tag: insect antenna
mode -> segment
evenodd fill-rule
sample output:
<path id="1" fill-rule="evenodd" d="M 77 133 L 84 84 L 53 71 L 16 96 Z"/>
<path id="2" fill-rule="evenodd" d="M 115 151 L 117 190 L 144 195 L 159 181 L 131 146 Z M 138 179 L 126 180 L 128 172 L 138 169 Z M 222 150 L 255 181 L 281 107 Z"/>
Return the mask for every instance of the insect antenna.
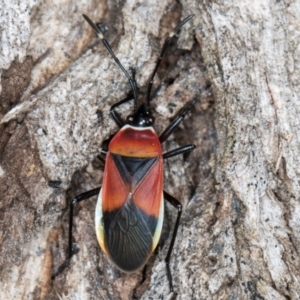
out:
<path id="1" fill-rule="evenodd" d="M 194 14 L 190 15 L 177 25 L 173 31 L 169 34 L 165 41 L 163 46 L 159 57 L 156 63 L 155 69 L 154 70 L 150 78 L 150 80 L 147 89 L 147 93 L 146 100 L 148 108 L 150 108 L 150 99 L 153 82 L 154 77 L 157 71 L 161 61 L 172 38 L 175 34 L 177 34 L 180 29 L 190 20 L 194 17 Z"/>
<path id="2" fill-rule="evenodd" d="M 128 79 L 132 90 L 134 101 L 134 110 L 138 109 L 137 108 L 137 88 L 135 82 L 123 66 L 112 50 L 109 44 L 105 38 L 104 39 L 104 35 L 100 28 L 95 25 L 84 13 L 83 16 L 84 18 L 92 28 L 96 34 L 102 41 L 104 45 L 119 67 L 126 76 Z"/>

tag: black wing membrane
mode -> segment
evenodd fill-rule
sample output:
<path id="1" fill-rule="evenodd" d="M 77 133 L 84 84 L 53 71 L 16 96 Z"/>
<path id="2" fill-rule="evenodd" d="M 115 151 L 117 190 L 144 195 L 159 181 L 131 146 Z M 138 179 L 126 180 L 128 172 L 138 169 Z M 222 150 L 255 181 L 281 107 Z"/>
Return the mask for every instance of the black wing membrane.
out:
<path id="1" fill-rule="evenodd" d="M 105 238 L 106 248 L 113 261 L 121 270 L 129 272 L 134 271 L 142 267 L 146 262 L 152 251 L 152 244 L 153 242 L 152 237 L 158 220 L 155 217 L 147 216 L 137 208 L 131 199 L 129 199 L 124 206 L 116 211 L 110 213 L 106 212 L 103 213 L 103 220 L 106 234 Z"/>
<path id="2" fill-rule="evenodd" d="M 158 157 L 144 158 L 127 157 L 115 154 L 111 154 L 116 166 L 124 181 L 128 184 L 130 184 L 133 193 L 135 189 L 145 176 L 151 169 L 154 164 L 158 162 Z"/>

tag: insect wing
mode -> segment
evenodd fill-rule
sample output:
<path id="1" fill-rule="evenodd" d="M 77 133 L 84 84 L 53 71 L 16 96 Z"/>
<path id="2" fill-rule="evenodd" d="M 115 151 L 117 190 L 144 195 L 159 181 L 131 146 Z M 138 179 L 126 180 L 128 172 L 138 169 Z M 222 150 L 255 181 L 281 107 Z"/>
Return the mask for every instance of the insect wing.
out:
<path id="1" fill-rule="evenodd" d="M 163 218 L 163 199 L 162 188 L 163 184 L 162 167 L 162 157 L 142 158 L 134 158 L 108 153 L 106 160 L 106 165 L 104 174 L 103 187 L 99 196 L 96 211 L 96 229 L 99 243 L 101 247 L 108 255 L 118 268 L 127 272 L 135 271 L 144 265 L 155 248 L 158 242 L 160 236 Z"/>

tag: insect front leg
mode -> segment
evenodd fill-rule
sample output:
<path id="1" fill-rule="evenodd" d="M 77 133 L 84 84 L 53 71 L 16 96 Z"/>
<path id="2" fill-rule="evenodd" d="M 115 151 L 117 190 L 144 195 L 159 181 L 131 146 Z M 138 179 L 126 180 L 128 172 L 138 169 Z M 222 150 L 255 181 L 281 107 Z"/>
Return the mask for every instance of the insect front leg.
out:
<path id="1" fill-rule="evenodd" d="M 176 238 L 180 220 L 182 212 L 182 204 L 175 198 L 165 191 L 164 192 L 164 199 L 168 201 L 173 207 L 177 208 L 178 211 L 173 233 L 171 241 L 166 258 L 165 259 L 167 272 L 167 276 L 169 281 L 170 291 L 173 292 L 173 288 L 172 277 L 169 264 L 171 255 Z"/>
<path id="2" fill-rule="evenodd" d="M 110 110 L 110 114 L 113 119 L 120 128 L 124 126 L 124 122 L 119 114 L 115 109 L 117 107 L 134 99 L 133 96 L 132 92 L 129 96 L 122 100 L 118 102 L 111 106 Z"/>
<path id="3" fill-rule="evenodd" d="M 67 266 L 72 256 L 78 252 L 73 250 L 73 244 L 72 240 L 73 220 L 73 209 L 74 205 L 80 202 L 88 199 L 94 196 L 99 194 L 100 190 L 101 187 L 99 187 L 81 194 L 77 196 L 70 202 L 69 221 L 68 243 L 68 253 L 67 258 L 61 266 L 60 266 L 58 270 L 51 278 L 53 281 Z"/>
<path id="4" fill-rule="evenodd" d="M 162 133 L 159 138 L 160 142 L 162 143 L 167 140 L 167 139 L 172 133 L 179 125 L 183 120 L 185 116 L 191 108 L 192 106 L 196 101 L 196 99 L 194 99 L 186 104 L 179 112 L 177 116 Z"/>
<path id="5" fill-rule="evenodd" d="M 105 159 L 99 155 L 97 157 L 102 163 L 104 167 L 105 164 Z M 107 151 L 105 150 L 102 151 L 104 152 L 103 154 L 101 149 L 101 154 L 106 155 Z"/>
<path id="6" fill-rule="evenodd" d="M 100 153 L 101 154 L 97 155 L 98 160 L 102 162 L 103 166 L 102 167 L 104 168 L 106 160 L 101 155 L 105 156 L 106 158 L 106 155 L 108 151 L 108 150 L 102 148 L 100 151 Z M 111 140 L 109 139 L 107 140 L 103 141 L 105 142 L 109 142 Z"/>

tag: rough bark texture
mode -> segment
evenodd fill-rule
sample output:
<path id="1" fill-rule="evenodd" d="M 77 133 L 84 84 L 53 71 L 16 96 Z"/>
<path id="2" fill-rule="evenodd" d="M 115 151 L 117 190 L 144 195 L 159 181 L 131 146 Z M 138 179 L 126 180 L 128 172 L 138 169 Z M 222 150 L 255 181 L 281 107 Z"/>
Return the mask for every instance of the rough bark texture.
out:
<path id="1" fill-rule="evenodd" d="M 299 248 L 300 238 L 299 167 L 300 131 L 298 114 L 300 81 L 300 1 L 203 1 L 183 0 L 179 3 L 170 0 L 152 1 L 85 1 L 71 0 L 12 2 L 4 0 L 0 10 L 1 38 L 0 65 L 2 69 L 0 113 L 2 120 L 0 127 L 0 271 L 0 299 L 300 299 L 300 263 Z M 80 250 L 65 271 L 52 282 L 50 278 L 66 257 L 68 221 L 68 204 L 75 195 L 100 185 L 102 177 L 101 164 L 96 158 L 104 140 L 117 131 L 117 126 L 108 115 L 110 106 L 127 95 L 130 90 L 127 80 L 81 16 L 83 12 L 96 22 L 104 22 L 108 29 L 106 36 L 116 54 L 126 69 L 136 68 L 138 85 L 142 96 L 165 37 L 183 17 L 193 13 L 195 18 L 181 30 L 178 40 L 171 44 L 155 80 L 153 103 L 157 133 L 161 132 L 180 108 L 190 100 L 197 99 L 195 106 L 182 124 L 165 145 L 165 151 L 192 142 L 198 147 L 190 156 L 169 159 L 165 165 L 165 189 L 183 202 L 184 210 L 171 262 L 175 293 L 170 295 L 164 261 L 176 213 L 172 207 L 167 207 L 161 246 L 143 271 L 128 275 L 117 270 L 100 251 L 94 230 L 95 199 L 88 200 L 75 208 L 74 238 Z M 133 106 L 125 105 L 120 110 L 124 118 Z"/>

